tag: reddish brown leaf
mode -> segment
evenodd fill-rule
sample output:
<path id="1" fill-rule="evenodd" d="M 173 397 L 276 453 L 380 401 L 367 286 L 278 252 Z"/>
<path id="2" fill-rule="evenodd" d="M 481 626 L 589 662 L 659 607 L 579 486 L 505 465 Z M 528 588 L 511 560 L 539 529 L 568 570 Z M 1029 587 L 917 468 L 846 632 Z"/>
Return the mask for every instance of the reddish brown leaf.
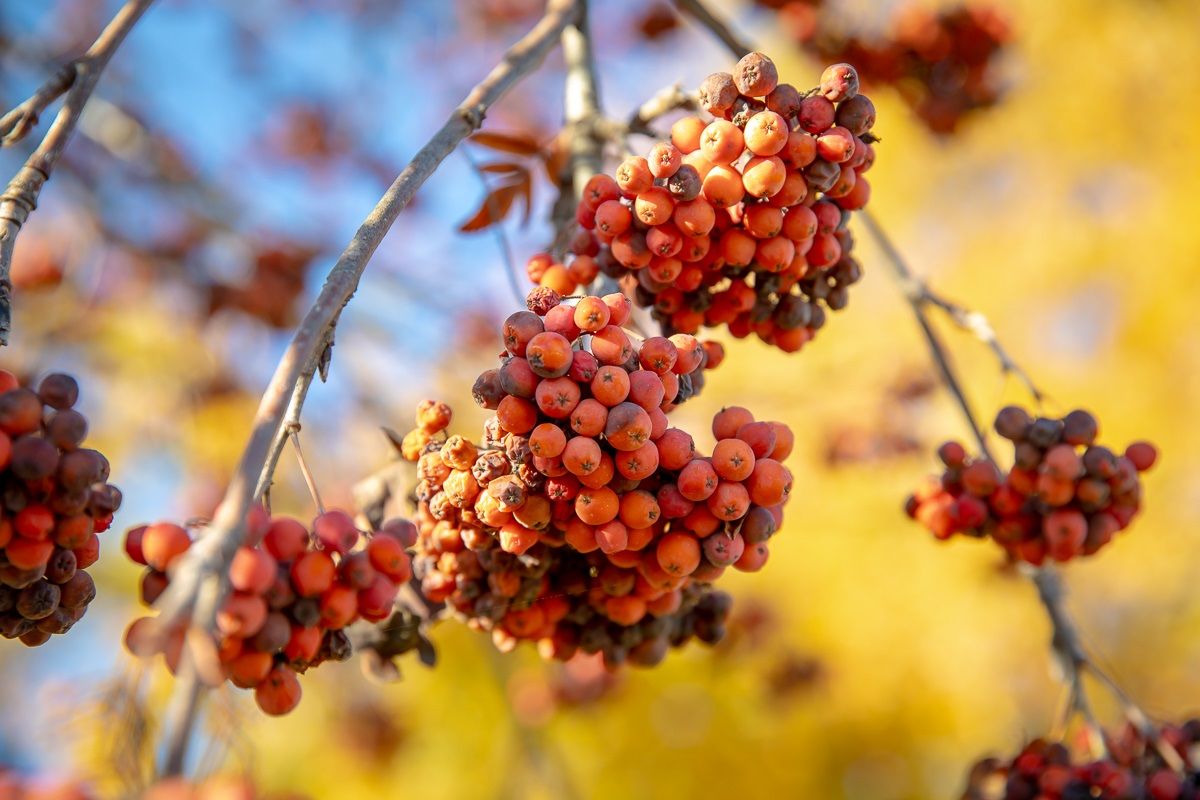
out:
<path id="1" fill-rule="evenodd" d="M 488 162 L 478 166 L 479 171 L 489 173 L 500 174 L 519 173 L 526 172 L 527 168 L 520 164 L 512 162 Z"/>
<path id="2" fill-rule="evenodd" d="M 460 232 L 472 232 L 482 230 L 502 220 L 509 212 L 514 201 L 521 192 L 521 184 L 506 184 L 493 189 L 485 198 L 480 207 L 471 218 L 462 224 L 459 229 Z"/>
<path id="3" fill-rule="evenodd" d="M 541 148 L 539 143 L 529 135 L 521 134 L 512 134 L 492 132 L 478 132 L 471 137 L 471 141 L 482 146 L 495 150 L 520 155 L 531 156 L 537 154 Z"/>

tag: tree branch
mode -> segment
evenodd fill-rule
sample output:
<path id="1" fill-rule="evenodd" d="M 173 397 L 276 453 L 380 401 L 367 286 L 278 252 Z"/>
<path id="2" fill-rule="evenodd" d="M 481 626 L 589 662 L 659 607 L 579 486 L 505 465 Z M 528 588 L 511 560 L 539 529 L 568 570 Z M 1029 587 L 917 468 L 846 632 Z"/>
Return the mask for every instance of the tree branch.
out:
<path id="1" fill-rule="evenodd" d="M 36 90 L 34 94 L 0 117 L 0 146 L 9 147 L 24 139 L 37 124 L 41 114 L 47 107 L 71 87 L 77 76 L 77 62 L 73 61 L 63 65 Z"/>
<path id="2" fill-rule="evenodd" d="M 588 180 L 603 170 L 603 140 L 595 129 L 601 117 L 597 84 L 588 17 L 588 0 L 581 0 L 581 12 L 578 20 L 564 29 L 561 37 L 565 62 L 567 66 L 564 105 L 565 119 L 570 135 L 570 166 L 575 199 L 580 197 Z"/>
<path id="3" fill-rule="evenodd" d="M 922 290 L 924 286 L 915 276 L 898 250 L 871 213 L 864 209 L 861 213 L 861 218 L 890 263 L 902 291 L 921 329 L 932 357 L 944 384 L 956 401 L 983 455 L 995 463 L 987 443 L 986 437 L 971 408 L 969 401 L 953 367 L 945 347 L 934 330 L 926 313 L 927 296 Z"/>
<path id="4" fill-rule="evenodd" d="M 329 273 L 319 295 L 299 325 L 260 402 L 251 435 L 232 480 L 205 536 L 181 559 L 170 586 L 157 604 L 160 624 L 165 630 L 191 616 L 192 625 L 211 632 L 218 607 L 225 594 L 224 585 L 229 563 L 243 541 L 245 516 L 253 501 L 290 408 L 298 419 L 304 394 L 296 391 L 299 383 L 318 366 L 340 312 L 355 292 L 364 269 L 394 221 L 424 182 L 457 146 L 482 125 L 486 113 L 509 89 L 537 67 L 559 39 L 564 28 L 579 17 L 580 0 L 550 0 L 545 16 L 515 45 L 452 113 L 447 121 L 409 163 L 367 217 Z M 186 727 L 195 716 L 180 714 L 168 721 L 168 730 Z M 182 752 L 168 752 L 165 765 L 183 764 Z M 174 690 L 181 695 L 194 690 L 182 680 Z M 182 750 L 189 737 L 170 734 Z M 172 705 L 185 710 L 183 702 Z"/>
<path id="5" fill-rule="evenodd" d="M 555 230 L 555 239 L 551 250 L 560 258 L 567 245 L 578 202 L 589 179 L 603 170 L 603 119 L 601 115 L 587 13 L 587 0 L 581 0 L 581 12 L 578 20 L 564 29 L 562 35 L 563 53 L 567 68 L 564 92 L 564 118 L 568 141 L 569 158 L 566 172 L 560 181 L 560 192 L 551 214 Z"/>
<path id="6" fill-rule="evenodd" d="M 737 60 L 754 50 L 737 36 L 728 25 L 716 17 L 704 4 L 701 0 L 675 0 L 675 5 L 679 10 L 693 18 L 696 22 L 710 31 L 721 41 Z"/>
<path id="7" fill-rule="evenodd" d="M 17 234 L 36 206 L 42 188 L 50 176 L 78 123 L 83 110 L 108 62 L 127 35 L 154 0 L 129 0 L 118 12 L 82 57 L 61 69 L 30 98 L 0 120 L 0 131 L 4 132 L 6 145 L 20 138 L 35 124 L 38 114 L 54 99 L 66 92 L 64 104 L 44 138 L 0 195 L 0 346 L 7 344 L 11 323 L 11 265 Z"/>

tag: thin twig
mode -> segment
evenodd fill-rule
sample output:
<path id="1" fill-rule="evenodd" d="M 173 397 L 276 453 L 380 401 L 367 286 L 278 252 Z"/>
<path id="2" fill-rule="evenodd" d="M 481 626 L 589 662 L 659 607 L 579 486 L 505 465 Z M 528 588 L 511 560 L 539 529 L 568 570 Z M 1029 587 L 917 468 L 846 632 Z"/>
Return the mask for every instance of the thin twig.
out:
<path id="1" fill-rule="evenodd" d="M 680 109 L 694 110 L 698 108 L 698 102 L 695 94 L 684 91 L 679 84 L 674 84 L 660 90 L 651 98 L 639 107 L 626 123 L 626 132 L 654 134 L 649 125 L 659 118 L 673 111 Z"/>
<path id="2" fill-rule="evenodd" d="M 330 327 L 325 345 L 319 358 L 306 365 L 292 392 L 283 422 L 272 441 L 268 457 L 260 473 L 258 482 L 255 489 L 254 497 L 263 499 L 269 511 L 270 507 L 270 491 L 281 454 L 292 431 L 298 431 L 301 426 L 300 418 L 303 405 L 315 377 L 319 372 L 324 381 L 333 345 L 334 328 Z"/>
<path id="3" fill-rule="evenodd" d="M 77 75 L 77 63 L 73 61 L 63 65 L 26 100 L 14 107 L 0 118 L 0 146 L 9 147 L 21 141 L 38 123 L 41 113 L 59 97 L 69 90 Z"/>
<path id="4" fill-rule="evenodd" d="M 289 430 L 289 437 L 294 449 L 300 470 L 319 514 L 325 514 L 325 509 L 314 476 L 304 456 L 299 437 L 299 430 L 298 426 Z"/>
<path id="5" fill-rule="evenodd" d="M 951 363 L 948 352 L 934 330 L 926 312 L 927 299 L 922 290 L 923 284 L 917 280 L 901 254 L 872 215 L 864 209 L 860 214 L 868 230 L 876 240 L 897 277 L 900 287 L 915 316 L 943 382 L 958 404 L 983 456 L 994 462 L 983 430 L 979 424 L 963 388 Z"/>
<path id="6" fill-rule="evenodd" d="M 1092 667 L 1083 647 L 1075 624 L 1064 607 L 1064 589 L 1059 572 L 1052 565 L 1025 570 L 1036 587 L 1041 603 L 1051 623 L 1052 630 L 1051 647 L 1059 663 L 1069 694 L 1069 709 L 1078 715 L 1087 729 L 1096 756 L 1104 757 L 1107 751 L 1104 734 L 1093 713 L 1083 681 L 1083 673 Z"/>
<path id="7" fill-rule="evenodd" d="M 679 10 L 692 17 L 695 21 L 715 35 L 738 60 L 755 49 L 743 41 L 729 26 L 718 18 L 699 0 L 675 0 L 675 5 Z"/>
<path id="8" fill-rule="evenodd" d="M 911 303 L 935 307 L 942 311 L 961 329 L 971 334 L 989 347 L 997 361 L 1003 374 L 1017 376 L 1035 402 L 1040 406 L 1045 396 L 1025 370 L 1013 360 L 999 340 L 986 316 L 947 299 L 937 293 L 910 269 L 882 227 L 869 211 L 863 210 L 862 215 L 871 233 L 890 260 L 897 268 L 902 290 Z"/>
<path id="9" fill-rule="evenodd" d="M 158 601 L 160 625 L 166 629 L 191 615 L 192 624 L 210 632 L 218 606 L 223 599 L 228 565 L 244 538 L 244 519 L 253 501 L 290 407 L 299 415 L 297 387 L 307 371 L 316 369 L 341 311 L 355 291 L 363 271 L 388 230 L 422 184 L 466 137 L 481 127 L 487 110 L 521 79 L 534 70 L 557 43 L 563 29 L 578 17 L 579 0 L 551 0 L 542 19 L 515 45 L 452 113 L 444 125 L 415 156 L 372 210 L 329 273 L 319 295 L 299 325 L 260 402 L 251 435 L 229 487 L 214 516 L 210 531 L 181 559 L 170 587 Z M 187 725 L 187 718 L 168 719 L 169 729 Z M 186 694 L 193 688 L 180 681 L 175 693 Z M 167 758 L 167 765 L 179 760 L 173 752 Z"/>
<path id="10" fill-rule="evenodd" d="M 45 98 L 55 91 L 67 93 L 63 105 L 41 142 L 0 195 L 0 346 L 7 344 L 11 323 L 11 286 L 10 272 L 16 238 L 22 226 L 36 207 L 41 190 L 51 174 L 78 123 L 83 110 L 108 62 L 127 35 L 154 0 L 129 0 L 117 13 L 84 55 L 69 66 L 74 74 L 69 89 L 58 90 L 64 79 L 61 70 L 26 103 L 32 103 L 31 108 L 41 104 L 39 111 L 54 98 Z M 15 130 L 23 124 L 31 125 L 25 116 L 12 123 Z"/>

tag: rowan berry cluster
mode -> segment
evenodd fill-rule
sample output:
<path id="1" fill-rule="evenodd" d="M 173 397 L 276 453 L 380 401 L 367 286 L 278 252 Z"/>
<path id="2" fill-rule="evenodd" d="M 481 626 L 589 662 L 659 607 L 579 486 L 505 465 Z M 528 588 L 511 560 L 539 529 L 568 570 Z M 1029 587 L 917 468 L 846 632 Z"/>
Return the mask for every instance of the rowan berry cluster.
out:
<path id="1" fill-rule="evenodd" d="M 992 67 L 995 61 L 1012 37 L 1011 27 L 999 8 L 977 1 L 940 9 L 915 1 L 900 4 L 883 33 L 867 37 L 851 35 L 827 21 L 825 0 L 757 0 L 759 5 L 778 10 L 779 25 L 805 50 L 823 61 L 846 61 L 857 65 L 866 86 L 893 85 L 928 128 L 938 134 L 951 134 L 969 112 L 994 106 L 1003 94 Z"/>
<path id="2" fill-rule="evenodd" d="M 998 412 L 994 430 L 1014 445 L 1014 464 L 1006 475 L 990 460 L 970 457 L 958 442 L 945 442 L 937 452 L 946 468 L 943 476 L 930 478 L 908 501 L 905 510 L 941 540 L 958 533 L 979 537 L 989 536 L 1016 558 L 1039 566 L 1047 556 L 1061 563 L 1079 555 L 1092 555 L 1113 539 L 1114 534 L 1128 526 L 1140 508 L 1142 491 L 1139 474 L 1153 466 L 1158 454 L 1153 446 L 1142 441 L 1129 445 L 1122 456 L 1096 443 L 1098 423 L 1090 413 L 1076 409 L 1061 419 L 1033 418 L 1022 409 L 1011 405 Z"/>
<path id="3" fill-rule="evenodd" d="M 1040 739 L 1030 742 L 1012 760 L 984 759 L 973 766 L 961 800 L 1092 800 L 1097 797 L 1112 800 L 1200 800 L 1200 774 L 1192 760 L 1195 746 L 1200 742 L 1200 720 L 1190 720 L 1181 725 L 1164 725 L 1157 733 L 1157 747 L 1131 724 L 1104 737 L 1109 751 L 1107 758 L 1096 760 L 1078 760 L 1065 745 Z M 1179 772 L 1167 764 L 1158 747 L 1174 751 L 1183 767 Z"/>
<path id="4" fill-rule="evenodd" d="M 98 534 L 108 529 L 122 498 L 120 491 L 108 482 L 110 466 L 101 453 L 82 447 L 88 428 L 85 417 L 73 408 L 80 392 L 76 380 L 64 374 L 51 374 L 41 381 L 36 390 L 20 386 L 16 376 L 0 369 L 0 635 L 34 647 L 45 643 L 54 634 L 65 633 L 82 618 L 96 593 L 94 581 L 85 570 L 98 560 L 100 544 Z"/>
<path id="5" fill-rule="evenodd" d="M 271 715 L 286 714 L 299 703 L 301 692 L 297 674 L 328 660 L 346 660 L 352 649 L 344 629 L 356 620 L 381 621 L 389 616 L 400 585 L 411 577 L 411 563 L 407 550 L 416 540 L 415 528 L 403 519 L 388 522 L 371 537 L 359 530 L 350 514 L 334 509 L 318 515 L 309 528 L 289 516 L 270 517 L 258 506 L 248 517 L 246 543 L 236 553 L 229 568 L 230 593 L 217 616 L 217 653 L 224 677 L 239 688 L 254 689 L 259 708 Z M 129 529 L 124 547 L 132 560 L 147 567 L 141 582 L 142 602 L 151 606 L 168 587 L 174 565 L 194 543 L 190 533 L 181 526 L 165 522 Z M 135 620 L 125 637 L 128 648 L 143 658 L 162 652 L 172 673 L 178 667 L 186 631 L 183 627 L 160 637 L 152 617 Z"/>
<path id="6" fill-rule="evenodd" d="M 598 257 L 601 270 L 628 277 L 639 305 L 650 307 L 665 331 L 695 333 L 702 327 L 726 326 L 738 338 L 752 333 L 786 351 L 799 350 L 825 322 L 825 309 L 838 310 L 848 303 L 848 287 L 861 278 L 861 267 L 850 255 L 852 240 L 846 226 L 851 211 L 864 207 L 871 191 L 864 174 L 874 162 L 874 105 L 858 91 L 858 75 L 848 63 L 830 66 L 822 76 L 820 86 L 807 92 L 779 83 L 775 65 L 762 53 L 750 53 L 729 73 L 710 74 L 699 89 L 700 105 L 715 118 L 683 117 L 672 126 L 670 141 L 655 144 L 646 156 L 626 158 L 613 176 L 597 175 L 588 183 L 576 217 L 605 248 Z"/>
<path id="7" fill-rule="evenodd" d="M 502 367 L 481 373 L 473 392 L 478 405 L 496 412 L 486 423 L 481 447 L 460 435 L 446 436 L 452 413 L 446 404 L 426 400 L 417 410 L 417 427 L 405 437 L 402 450 L 418 466 L 418 554 L 414 565 L 428 599 L 447 603 L 503 645 L 522 638 L 540 640 L 545 655 L 565 659 L 577 650 L 603 652 L 609 662 L 655 663 L 670 645 L 695 636 L 709 642 L 720 639 L 729 599 L 706 588 L 729 567 L 756 572 L 768 558 L 767 540 L 779 526 L 793 479 L 782 463 L 792 449 L 792 432 L 781 423 L 757 422 L 745 408 L 727 408 L 714 417 L 713 430 L 718 441 L 710 458 L 698 455 L 691 434 L 669 426 L 665 412 L 677 401 L 681 381 L 704 361 L 704 348 L 689 334 L 649 338 L 636 345 L 619 326 L 629 314 L 629 301 L 621 294 L 582 297 L 574 306 L 534 302 L 545 294 L 535 289 L 529 300 L 534 312 L 516 312 L 504 324 Z"/>

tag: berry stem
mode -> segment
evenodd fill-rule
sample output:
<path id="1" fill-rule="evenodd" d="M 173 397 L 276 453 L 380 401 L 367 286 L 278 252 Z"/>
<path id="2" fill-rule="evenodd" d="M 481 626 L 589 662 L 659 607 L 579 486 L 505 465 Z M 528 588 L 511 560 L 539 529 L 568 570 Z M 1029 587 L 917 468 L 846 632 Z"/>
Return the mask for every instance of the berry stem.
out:
<path id="1" fill-rule="evenodd" d="M 741 40 L 728 25 L 715 16 L 704 4 L 701 0 L 673 0 L 676 8 L 693 18 L 697 23 L 706 28 L 722 42 L 735 58 L 739 59 L 753 51 L 753 48 Z"/>
<path id="2" fill-rule="evenodd" d="M 579 17 L 581 0 L 551 0 L 543 17 L 473 89 L 399 175 L 365 220 L 328 274 L 324 286 L 299 325 L 260 402 L 249 441 L 225 495 L 214 516 L 211 531 L 181 558 L 171 585 L 158 602 L 160 624 L 167 628 L 190 616 L 192 625 L 211 632 L 217 611 L 225 593 L 224 576 L 245 535 L 245 517 L 261 486 L 271 482 L 263 477 L 279 437 L 286 438 L 285 419 L 290 413 L 299 418 L 304 392 L 297 390 L 305 375 L 319 370 L 341 310 L 349 302 L 369 261 L 397 217 L 440 164 L 466 138 L 481 127 L 487 110 L 518 82 L 536 69 L 557 43 L 564 28 Z M 174 699 L 166 730 L 191 730 L 196 716 L 184 713 L 190 704 L 184 701 L 195 688 L 195 679 L 176 682 L 175 693 L 184 699 Z M 166 766 L 182 765 L 182 757 L 171 751 L 165 761 Z M 183 749 L 190 736 L 174 734 L 172 743 Z M 127 7 L 144 8 L 151 0 L 138 0 Z"/>
<path id="3" fill-rule="evenodd" d="M 319 514 L 325 514 L 325 508 L 320 496 L 315 479 L 303 453 L 299 437 L 299 426 L 289 429 L 289 437 L 293 446 L 300 469 Z"/>
<path id="4" fill-rule="evenodd" d="M 901 289 L 913 312 L 925 338 L 932 357 L 944 383 L 958 404 L 982 454 L 995 464 L 984 433 L 973 411 L 960 381 L 950 361 L 948 352 L 933 328 L 926 311 L 927 297 L 922 290 L 923 284 L 914 274 L 896 247 L 873 216 L 864 209 L 861 213 L 866 226 L 882 250 L 900 284 Z"/>
<path id="5" fill-rule="evenodd" d="M 1032 380 L 1027 371 L 1014 361 L 1003 346 L 986 316 L 947 299 L 937 293 L 909 268 L 897 249 L 880 224 L 868 210 L 864 209 L 862 215 L 868 229 L 896 269 L 901 282 L 901 288 L 910 302 L 937 308 L 945 313 L 957 327 L 973 335 L 991 350 L 1004 374 L 1016 376 L 1040 408 L 1046 396 Z"/>
<path id="6" fill-rule="evenodd" d="M 1081 643 L 1078 630 L 1066 610 L 1064 603 L 1065 590 L 1059 572 L 1052 567 L 1046 566 L 1026 571 L 1038 591 L 1038 596 L 1050 620 L 1052 629 L 1051 644 L 1052 650 L 1058 659 L 1069 694 L 1068 713 L 1078 714 L 1087 729 L 1089 740 L 1095 755 L 1102 758 L 1107 756 L 1107 750 L 1102 729 L 1095 717 L 1083 683 L 1083 672 L 1090 670 L 1096 673 Z"/>
<path id="7" fill-rule="evenodd" d="M 154 0 L 128 0 L 108 24 L 83 56 L 60 69 L 28 99 L 0 119 L 0 134 L 4 135 L 3 146 L 10 145 L 22 138 L 37 121 L 38 114 L 55 99 L 65 93 L 63 106 L 40 143 L 0 195 L 0 346 L 7 345 L 11 324 L 11 287 L 10 272 L 16 238 L 22 226 L 36 207 L 40 193 L 62 154 L 102 73 L 112 56 Z"/>

